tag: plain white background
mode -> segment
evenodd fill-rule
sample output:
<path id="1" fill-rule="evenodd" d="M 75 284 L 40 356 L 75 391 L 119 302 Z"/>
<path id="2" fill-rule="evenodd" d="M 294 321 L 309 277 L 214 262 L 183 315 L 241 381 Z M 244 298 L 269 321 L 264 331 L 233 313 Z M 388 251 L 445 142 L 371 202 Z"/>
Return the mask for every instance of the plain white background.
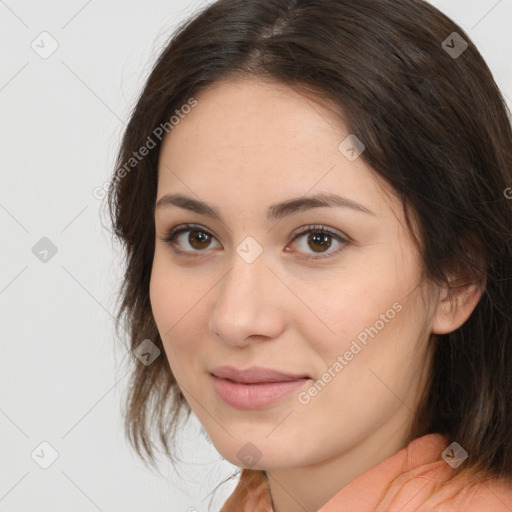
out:
<path id="1" fill-rule="evenodd" d="M 121 398 L 128 382 L 119 366 L 126 356 L 115 342 L 113 332 L 114 299 L 122 276 L 119 254 L 102 223 L 106 220 L 103 203 L 93 196 L 93 190 L 107 181 L 114 169 L 115 154 L 125 123 L 155 59 L 177 24 L 210 1 L 170 0 L 133 1 L 121 0 L 46 0 L 0 0 L 0 234 L 0 323 L 2 333 L 0 367 L 0 510 L 4 512 L 49 511 L 155 511 L 178 512 L 207 511 L 211 493 L 218 482 L 232 474 L 236 467 L 223 460 L 203 436 L 194 417 L 182 433 L 180 477 L 167 462 L 160 465 L 163 476 L 150 472 L 131 452 L 123 436 L 120 414 Z M 477 45 L 512 109 L 512 36 L 512 0 L 440 0 L 431 2 L 462 26 Z M 212 510 L 217 510 L 237 483 L 234 478 L 217 491 Z M 57 252 L 49 252 L 44 263 L 36 255 L 45 236 Z M 53 461 L 53 449 L 59 455 L 47 469 L 40 467 Z M 47 59 L 39 55 L 52 49 L 59 45 Z"/>

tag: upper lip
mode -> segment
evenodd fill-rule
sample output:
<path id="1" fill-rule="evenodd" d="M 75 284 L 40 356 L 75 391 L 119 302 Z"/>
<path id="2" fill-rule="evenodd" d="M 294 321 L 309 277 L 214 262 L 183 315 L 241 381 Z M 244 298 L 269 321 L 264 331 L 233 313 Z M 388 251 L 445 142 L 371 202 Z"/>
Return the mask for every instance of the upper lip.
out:
<path id="1" fill-rule="evenodd" d="M 281 382 L 286 381 L 291 381 L 309 377 L 304 374 L 292 374 L 279 371 L 268 368 L 260 367 L 252 367 L 244 369 L 240 369 L 230 366 L 215 367 L 211 372 L 211 374 L 219 378 L 228 379 L 236 382 L 245 383 Z"/>

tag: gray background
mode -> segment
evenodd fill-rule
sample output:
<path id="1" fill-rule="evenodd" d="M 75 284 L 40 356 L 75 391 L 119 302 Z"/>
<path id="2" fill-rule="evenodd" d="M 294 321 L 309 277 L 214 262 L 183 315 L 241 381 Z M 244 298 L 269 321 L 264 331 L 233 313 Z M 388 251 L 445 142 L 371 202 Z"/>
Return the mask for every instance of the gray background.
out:
<path id="1" fill-rule="evenodd" d="M 184 463 L 178 476 L 168 462 L 161 465 L 162 476 L 149 472 L 130 450 L 123 436 L 120 415 L 120 402 L 128 381 L 120 366 L 127 356 L 113 338 L 114 302 L 121 275 L 119 252 L 102 225 L 107 223 L 103 202 L 93 196 L 94 187 L 102 186 L 113 171 L 115 154 L 127 117 L 157 55 L 178 23 L 206 2 L 183 0 L 122 1 L 118 0 L 79 0 L 65 1 L 0 0 L 0 234 L 0 319 L 2 332 L 0 366 L 0 511 L 150 511 L 208 511 L 209 495 L 220 480 L 232 474 L 236 467 L 223 460 L 199 431 L 199 424 L 194 417 L 180 438 Z M 512 109 L 512 36 L 512 0 L 440 0 L 431 2 L 462 26 L 478 46 Z M 217 491 L 213 510 L 217 510 L 234 488 L 235 478 Z M 59 456 L 46 470 L 40 466 L 52 461 L 52 448 Z M 43 236 L 58 250 L 53 254 Z M 59 45 L 54 53 L 46 57 L 52 45 Z"/>

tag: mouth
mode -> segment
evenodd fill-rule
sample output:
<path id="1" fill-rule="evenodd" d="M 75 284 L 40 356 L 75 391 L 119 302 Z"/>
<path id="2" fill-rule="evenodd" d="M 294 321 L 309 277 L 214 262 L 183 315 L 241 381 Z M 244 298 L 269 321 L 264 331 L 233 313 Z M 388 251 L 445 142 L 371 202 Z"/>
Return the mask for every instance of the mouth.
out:
<path id="1" fill-rule="evenodd" d="M 304 374 L 293 374 L 268 368 L 260 367 L 252 367 L 244 369 L 240 369 L 230 366 L 222 366 L 211 371 L 211 374 L 215 377 L 228 380 L 236 383 L 251 384 L 274 383 L 294 381 L 301 379 L 307 379 L 312 378 L 308 375 Z"/>
<path id="2" fill-rule="evenodd" d="M 257 368 L 250 369 L 242 372 L 231 367 L 222 367 L 211 372 L 212 385 L 219 398 L 226 404 L 239 409 L 253 410 L 270 406 L 303 387 L 307 383 L 312 380 L 309 376 L 298 374 L 294 375 L 273 370 Z"/>

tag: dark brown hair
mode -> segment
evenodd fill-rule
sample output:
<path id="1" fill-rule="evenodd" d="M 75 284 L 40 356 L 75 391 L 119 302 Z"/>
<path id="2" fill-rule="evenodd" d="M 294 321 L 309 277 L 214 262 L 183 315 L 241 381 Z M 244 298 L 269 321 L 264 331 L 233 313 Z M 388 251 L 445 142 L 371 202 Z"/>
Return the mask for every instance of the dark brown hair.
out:
<path id="1" fill-rule="evenodd" d="M 182 412 L 189 416 L 191 409 L 177 386 L 166 357 L 159 357 L 147 367 L 132 355 L 136 347 L 147 338 L 164 352 L 148 297 L 155 239 L 153 208 L 156 198 L 160 141 L 154 130 L 168 122 L 171 115 L 209 86 L 234 77 L 272 79 L 338 107 L 345 124 L 367 147 L 360 157 L 390 185 L 402 202 L 409 228 L 416 220 L 425 276 L 433 283 L 457 288 L 476 282 L 485 290 L 467 322 L 447 335 L 431 335 L 429 341 L 433 356 L 428 383 L 410 432 L 410 440 L 429 433 L 441 433 L 462 446 L 470 456 L 457 470 L 512 477 L 512 202 L 505 197 L 505 190 L 512 186 L 512 134 L 509 111 L 489 69 L 467 33 L 433 6 L 419 0 L 218 0 L 181 25 L 159 57 L 138 100 L 125 132 L 116 164 L 126 172 L 115 175 L 110 184 L 108 200 L 114 231 L 125 249 L 126 268 L 116 326 L 123 325 L 128 333 L 132 383 L 126 400 L 125 433 L 140 456 L 154 462 L 155 433 L 168 456 L 173 461 L 176 426 Z M 157 145 L 127 171 L 126 164 L 150 137 Z"/>

